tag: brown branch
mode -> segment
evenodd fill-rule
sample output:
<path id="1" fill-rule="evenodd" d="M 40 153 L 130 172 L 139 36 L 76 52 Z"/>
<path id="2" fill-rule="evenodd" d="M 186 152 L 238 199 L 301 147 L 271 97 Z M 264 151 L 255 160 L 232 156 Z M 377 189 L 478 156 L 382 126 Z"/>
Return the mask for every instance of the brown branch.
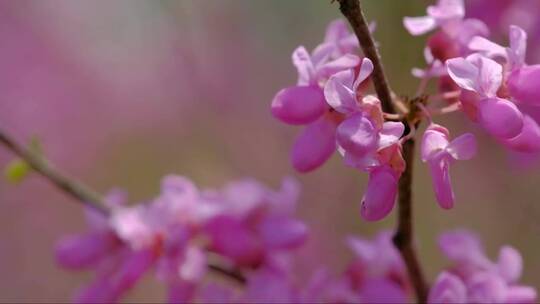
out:
<path id="1" fill-rule="evenodd" d="M 405 263 L 419 303 L 425 303 L 427 299 L 428 287 L 413 244 L 414 239 L 413 226 L 412 192 L 413 166 L 415 143 L 414 138 L 410 138 L 403 143 L 403 156 L 406 163 L 406 168 L 399 181 L 398 190 L 399 196 L 398 201 L 399 205 L 397 229 L 393 240 Z M 352 27 L 359 41 L 361 47 L 364 53 L 374 63 L 374 69 L 372 77 L 373 83 L 377 94 L 382 103 L 383 110 L 387 113 L 395 113 L 393 105 L 392 94 L 387 80 L 385 76 L 382 63 L 376 46 L 361 8 L 360 0 L 337 0 L 340 4 L 340 10 L 347 19 Z M 409 123 L 416 124 L 415 117 L 417 110 L 414 103 L 409 103 L 409 116 L 403 122 L 409 127 Z"/>
<path id="2" fill-rule="evenodd" d="M 34 152 L 19 144 L 7 133 L 0 130 L 0 143 L 22 159 L 34 170 L 39 173 L 59 189 L 86 205 L 93 208 L 106 216 L 111 215 L 111 209 L 106 205 L 103 197 L 98 193 L 92 190 L 84 184 L 66 175 L 54 167 L 49 161 L 39 154 Z M 246 282 L 246 279 L 240 270 L 235 268 L 226 268 L 217 264 L 209 263 L 208 267 L 212 270 L 242 284 Z"/>
<path id="3" fill-rule="evenodd" d="M 367 22 L 363 14 L 359 0 L 338 0 L 341 12 L 347 19 L 352 27 L 364 54 L 368 58 L 373 62 L 374 68 L 372 75 L 373 83 L 377 94 L 382 103 L 383 111 L 387 113 L 395 113 L 392 100 L 391 90 L 383 69 L 381 58 L 372 36 Z"/>
<path id="4" fill-rule="evenodd" d="M 412 189 L 415 141 L 413 137 L 403 143 L 403 156 L 406 163 L 406 168 L 399 181 L 398 216 L 398 220 L 397 229 L 393 239 L 395 245 L 399 250 L 406 265 L 417 299 L 419 303 L 426 303 L 428 291 L 428 286 L 413 244 L 413 219 Z"/>
<path id="5" fill-rule="evenodd" d="M 242 272 L 237 269 L 231 269 L 220 266 L 213 264 L 209 264 L 208 267 L 215 272 L 231 279 L 243 285 L 247 282 L 247 280 L 243 274 Z"/>

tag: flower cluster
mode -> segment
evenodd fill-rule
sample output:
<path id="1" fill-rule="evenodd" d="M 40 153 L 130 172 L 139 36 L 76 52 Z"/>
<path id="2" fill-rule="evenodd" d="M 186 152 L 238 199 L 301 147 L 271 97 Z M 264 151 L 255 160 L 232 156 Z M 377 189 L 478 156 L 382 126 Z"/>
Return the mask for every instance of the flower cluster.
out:
<path id="1" fill-rule="evenodd" d="M 87 232 L 65 237 L 59 241 L 56 252 L 57 260 L 62 267 L 72 270 L 93 270 L 95 274 L 92 282 L 78 291 L 75 302 L 116 302 L 135 286 L 144 275 L 151 271 L 168 287 L 168 301 L 173 304 L 199 300 L 205 302 L 264 302 L 287 301 L 304 303 L 323 302 L 339 302 L 406 301 L 410 289 L 403 263 L 392 243 L 390 232 L 381 233 L 373 240 L 350 237 L 347 243 L 356 255 L 342 275 L 334 275 L 324 267 L 319 267 L 304 284 L 294 274 L 294 261 L 308 234 L 307 225 L 294 217 L 295 206 L 299 193 L 296 181 L 285 178 L 279 191 L 274 191 L 251 179 L 233 182 L 218 190 L 199 190 L 188 179 L 178 176 L 168 176 L 163 179 L 160 195 L 149 202 L 131 206 L 126 206 L 126 194 L 120 191 L 112 191 L 106 198 L 113 212 L 109 219 L 91 210 L 86 212 L 89 228 Z M 229 267 L 245 274 L 245 285 L 242 289 L 235 285 L 203 281 L 213 260 L 225 262 Z"/>
<path id="2" fill-rule="evenodd" d="M 57 260 L 63 267 L 76 270 L 91 269 L 95 271 L 95 280 L 79 292 L 77 298 L 79 302 L 103 302 L 116 301 L 135 285 L 144 274 L 154 267 L 157 277 L 168 285 L 170 302 L 183 302 L 191 300 L 198 285 L 207 271 L 211 253 L 219 255 L 236 268 L 256 268 L 270 264 L 280 255 L 300 246 L 306 239 L 308 232 L 306 224 L 293 217 L 299 188 L 294 180 L 285 179 L 280 191 L 274 191 L 253 180 L 245 180 L 230 183 L 220 190 L 200 190 L 188 179 L 178 176 L 168 176 L 163 179 L 160 195 L 149 202 L 131 206 L 125 206 L 125 196 L 117 192 L 110 194 L 107 199 L 113 211 L 109 219 L 92 211 L 88 211 L 89 230 L 85 233 L 64 238 L 57 247 Z"/>
<path id="3" fill-rule="evenodd" d="M 310 58 L 304 47 L 299 47 L 293 54 L 293 62 L 298 69 L 300 77 L 297 86 L 284 89 L 277 93 L 272 102 L 272 112 L 275 117 L 288 124 L 309 124 L 293 146 L 292 159 L 293 167 L 302 172 L 307 172 L 320 166 L 329 158 L 336 148 L 343 157 L 346 165 L 368 173 L 369 179 L 366 191 L 361 203 L 361 216 L 368 221 L 377 221 L 389 214 L 395 203 L 399 178 L 406 168 L 402 155 L 402 141 L 405 131 L 405 124 L 400 121 L 387 121 L 380 102 L 375 96 L 367 94 L 368 81 L 374 68 L 372 61 L 368 58 L 358 59 L 355 55 L 339 53 L 338 59 L 329 55 L 322 56 L 320 51 L 326 49 L 343 50 L 344 41 L 349 42 L 347 50 L 353 51 L 351 39 L 343 22 L 333 21 L 327 31 L 327 37 L 322 44 L 315 49 L 310 60 L 302 61 L 298 58 Z M 451 143 L 448 142 L 448 131 L 444 127 L 433 125 L 426 132 L 423 140 L 422 159 L 429 163 L 439 204 L 444 208 L 451 208 L 455 200 L 451 187 L 448 166 L 454 159 L 471 159 L 476 151 L 476 143 L 472 134 L 466 134 Z M 464 31 L 480 22 L 465 21 L 460 22 L 463 16 L 456 7 L 452 16 L 442 17 L 446 7 L 432 7 L 428 10 L 431 15 L 422 19 L 431 20 L 432 28 L 438 25 L 447 31 L 451 31 L 453 36 L 463 38 L 459 31 Z M 439 58 L 433 60 L 429 70 L 416 72 L 425 76 L 442 75 L 444 70 Z M 418 29 L 422 23 L 414 18 L 407 18 L 406 23 L 416 33 L 424 32 Z M 341 35 L 328 35 L 337 31 L 339 25 Z M 342 39 L 328 39 L 328 36 L 338 36 Z M 453 41 L 447 37 L 446 42 Z M 329 65 L 333 67 L 330 74 Z M 310 82 L 305 79 L 315 79 Z"/>
<path id="4" fill-rule="evenodd" d="M 476 235 L 464 230 L 459 230 L 446 233 L 440 236 L 439 245 L 442 251 L 453 264 L 439 275 L 430 292 L 429 303 L 535 303 L 537 299 L 537 293 L 535 288 L 518 284 L 517 282 L 521 275 L 523 266 L 521 256 L 517 250 L 510 246 L 505 246 L 500 249 L 497 261 L 493 262 L 486 257 L 480 242 Z"/>
<path id="5" fill-rule="evenodd" d="M 511 150 L 528 153 L 540 153 L 540 128 L 535 120 L 525 113 L 519 107 L 539 105 L 540 95 L 537 89 L 540 72 L 539 66 L 525 64 L 527 33 L 517 26 L 510 26 L 509 33 L 510 46 L 506 48 L 488 40 L 489 31 L 484 23 L 476 19 L 464 19 L 465 13 L 463 1 L 455 0 L 439 0 L 437 5 L 428 7 L 428 17 L 405 17 L 404 22 L 405 26 L 412 35 L 419 35 L 436 28 L 440 29 L 428 39 L 426 50 L 429 66 L 424 70 L 414 69 L 413 74 L 419 77 L 439 77 L 441 93 L 458 89 L 460 93 L 459 98 L 450 100 L 459 105 L 465 114 L 499 142 Z M 448 76 L 454 81 L 448 85 Z"/>
<path id="6" fill-rule="evenodd" d="M 161 194 L 149 203 L 127 207 L 124 192 L 112 191 L 106 199 L 115 210 L 110 220 L 92 211 L 86 212 L 90 228 L 86 233 L 65 237 L 57 244 L 57 259 L 60 265 L 71 270 L 92 270 L 96 273 L 93 281 L 79 291 L 75 300 L 82 303 L 116 302 L 132 289 L 144 275 L 152 270 L 168 289 L 168 303 L 181 303 L 197 301 L 207 303 L 232 303 L 236 302 L 259 303 L 283 302 L 308 303 L 403 303 L 408 301 L 412 289 L 403 260 L 392 242 L 392 231 L 382 231 L 372 239 L 349 237 L 347 242 L 354 256 L 342 273 L 334 273 L 324 266 L 318 266 L 308 277 L 300 279 L 295 272 L 294 261 L 301 258 L 299 249 L 305 242 L 308 228 L 293 216 L 294 206 L 299 193 L 295 182 L 289 179 L 284 180 L 280 191 L 273 191 L 252 180 L 233 182 L 219 190 L 198 191 L 189 180 L 178 176 L 169 176 L 163 180 Z M 439 275 L 429 295 L 429 303 L 460 303 L 464 302 L 497 303 L 533 303 L 537 297 L 535 288 L 517 284 L 523 267 L 520 254 L 510 246 L 502 247 L 497 262 L 492 262 L 486 257 L 477 237 L 468 231 L 452 231 L 440 236 L 440 248 L 453 264 Z M 207 278 L 212 260 L 220 260 L 243 273 L 242 285 Z"/>

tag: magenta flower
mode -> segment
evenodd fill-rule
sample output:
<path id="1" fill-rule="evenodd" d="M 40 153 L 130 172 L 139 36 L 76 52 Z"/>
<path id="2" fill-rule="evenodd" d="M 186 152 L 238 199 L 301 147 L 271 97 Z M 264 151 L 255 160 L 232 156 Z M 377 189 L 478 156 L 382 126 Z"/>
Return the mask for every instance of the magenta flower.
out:
<path id="1" fill-rule="evenodd" d="M 471 49 L 481 52 L 489 57 L 496 58 L 503 58 L 506 62 L 505 71 L 506 71 L 503 95 L 504 94 L 508 95 L 506 97 L 518 103 L 535 106 L 539 105 L 540 96 L 537 89 L 540 84 L 537 80 L 540 76 L 540 65 L 527 66 L 525 62 L 527 35 L 522 29 L 516 26 L 510 26 L 510 46 L 505 48 L 482 37 L 475 37 L 469 45 Z M 513 150 L 521 152 L 531 153 L 540 151 L 540 128 L 537 122 L 525 114 L 523 120 L 523 127 L 520 133 L 514 137 L 502 139 L 501 142 L 508 147 Z"/>
<path id="2" fill-rule="evenodd" d="M 334 115 L 329 113 L 322 89 L 319 83 L 335 72 L 358 65 L 360 59 L 353 55 L 347 55 L 330 62 L 325 62 L 329 57 L 330 53 L 323 55 L 318 54 L 324 51 L 332 51 L 332 47 L 315 52 L 312 58 L 303 47 L 299 47 L 293 54 L 293 62 L 298 70 L 299 76 L 298 85 L 281 90 L 277 94 L 272 102 L 272 112 L 275 117 L 286 123 L 296 125 L 309 125 L 298 138 L 294 146 L 291 157 L 292 164 L 298 171 L 303 172 L 314 170 L 325 162 L 335 150 L 335 131 L 336 123 Z"/>
<path id="3" fill-rule="evenodd" d="M 479 98 L 468 105 L 477 108 L 477 120 L 487 132 L 498 139 L 504 140 L 513 138 L 520 134 L 523 128 L 523 115 L 513 102 L 497 97 L 497 92 L 502 84 L 503 74 L 502 66 L 498 63 L 488 58 L 475 54 L 466 58 L 457 58 L 451 59 L 446 62 L 449 75 L 462 89 L 475 92 Z"/>
<path id="4" fill-rule="evenodd" d="M 427 16 L 419 17 L 405 17 L 403 21 L 405 28 L 413 35 L 421 35 L 433 30 L 440 26 L 444 26 L 453 22 L 460 21 L 465 17 L 465 10 L 463 0 L 439 0 L 436 5 L 427 7 Z"/>
<path id="5" fill-rule="evenodd" d="M 327 27 L 323 43 L 317 48 L 325 48 L 329 46 L 334 49 L 330 56 L 334 59 L 338 58 L 347 54 L 352 54 L 358 49 L 359 45 L 358 40 L 354 34 L 350 32 L 347 25 L 345 21 L 341 19 L 338 19 L 331 22 Z"/>
<path id="6" fill-rule="evenodd" d="M 298 80 L 297 85 L 280 90 L 273 99 L 271 109 L 274 116 L 285 123 L 293 125 L 308 125 L 296 141 L 291 156 L 291 161 L 295 169 L 301 172 L 307 172 L 315 169 L 322 165 L 335 152 L 335 129 L 340 117 L 330 112 L 325 100 L 322 87 L 329 77 L 340 71 L 353 68 L 360 63 L 360 59 L 355 55 L 348 53 L 356 49 L 358 45 L 354 36 L 349 33 L 344 22 L 340 21 L 335 21 L 329 25 L 324 42 L 316 48 L 310 55 L 304 47 L 299 47 L 293 52 L 292 61 L 298 71 Z"/>
<path id="7" fill-rule="evenodd" d="M 341 71 L 332 76 L 326 84 L 324 91 L 328 104 L 335 110 L 346 117 L 337 127 L 336 138 L 338 150 L 344 157 L 347 165 L 369 172 L 370 177 L 366 192 L 361 204 L 361 214 L 364 219 L 372 221 L 379 220 L 386 216 L 393 208 L 397 192 L 397 183 L 403 168 L 398 142 L 404 131 L 404 125 L 400 122 L 384 122 L 380 101 L 372 96 L 361 97 L 360 86 L 369 76 L 373 69 L 373 63 L 367 58 L 363 58 L 357 77 L 352 70 Z"/>
<path id="8" fill-rule="evenodd" d="M 535 303 L 537 299 L 536 289 L 516 283 L 522 274 L 522 259 L 518 251 L 509 246 L 502 247 L 497 261 L 493 262 L 486 257 L 480 242 L 476 236 L 466 231 L 455 231 L 443 234 L 439 240 L 439 245 L 444 253 L 453 264 L 451 268 L 440 274 L 430 292 L 429 299 L 431 303 L 520 303 Z"/>
<path id="9" fill-rule="evenodd" d="M 221 206 L 222 211 L 213 218 L 209 220 L 204 229 L 210 240 L 210 249 L 233 260 L 237 265 L 252 266 L 260 265 L 275 252 L 296 248 L 306 240 L 308 231 L 307 226 L 301 221 L 292 217 L 298 194 L 298 187 L 295 181 L 288 179 L 284 179 L 281 190 L 276 192 L 269 189 L 257 182 L 249 180 L 231 183 L 208 199 Z"/>
<path id="10" fill-rule="evenodd" d="M 87 217 L 90 228 L 89 233 L 63 238 L 58 244 L 56 250 L 57 261 L 63 267 L 76 270 L 92 268 L 96 270 L 94 281 L 85 287 L 80 289 L 74 301 L 83 303 L 92 302 L 115 302 L 141 278 L 151 265 L 156 257 L 151 250 L 133 250 L 127 246 L 121 240 L 110 226 L 104 216 L 92 210 L 87 210 Z M 119 192 L 113 192 L 105 199 L 110 206 L 116 208 L 125 203 L 125 196 Z"/>
<path id="11" fill-rule="evenodd" d="M 445 209 L 449 209 L 453 207 L 455 197 L 451 186 L 449 170 L 450 164 L 456 160 L 466 160 L 470 159 L 476 154 L 477 146 L 476 141 L 473 134 L 468 133 L 460 136 L 451 141 L 449 139 L 449 131 L 442 126 L 432 123 L 425 132 L 422 139 L 421 148 L 421 157 L 423 162 L 427 162 L 429 166 L 435 193 L 440 206 Z"/>
<path id="12" fill-rule="evenodd" d="M 461 279 L 455 275 L 449 272 L 443 271 L 437 278 L 430 291 L 428 301 L 430 303 L 467 303 L 467 289 L 465 285 Z"/>
<path id="13" fill-rule="evenodd" d="M 470 42 L 469 46 L 472 50 L 479 51 L 489 57 L 496 58 L 502 58 L 506 61 L 507 65 L 506 69 L 508 74 L 505 78 L 509 97 L 518 102 L 525 104 L 537 106 L 540 105 L 540 94 L 537 89 L 540 84 L 538 80 L 540 76 L 540 65 L 532 65 L 530 66 L 525 63 L 527 44 L 527 32 L 516 26 L 510 26 L 509 33 L 509 39 L 510 43 L 509 47 L 505 48 L 482 37 L 476 37 Z"/>
<path id="14" fill-rule="evenodd" d="M 372 303 L 399 303 L 406 302 L 409 285 L 405 266 L 399 253 L 392 242 L 392 233 L 389 231 L 384 231 L 377 234 L 377 236 L 372 240 L 350 237 L 348 241 L 349 246 L 355 254 L 355 258 L 348 268 L 347 275 L 354 290 L 359 291 L 361 302 Z"/>
<path id="15" fill-rule="evenodd" d="M 468 50 L 467 46 L 470 40 L 475 36 L 487 36 L 489 33 L 487 26 L 479 20 L 475 19 L 464 19 L 465 12 L 463 0 L 439 0 L 436 5 L 427 7 L 427 16 L 417 17 L 405 17 L 402 22 L 409 33 L 416 36 L 424 34 L 437 28 L 441 28 L 431 36 L 428 41 L 428 46 L 435 59 L 442 61 L 459 56 L 464 56 L 468 54 Z"/>

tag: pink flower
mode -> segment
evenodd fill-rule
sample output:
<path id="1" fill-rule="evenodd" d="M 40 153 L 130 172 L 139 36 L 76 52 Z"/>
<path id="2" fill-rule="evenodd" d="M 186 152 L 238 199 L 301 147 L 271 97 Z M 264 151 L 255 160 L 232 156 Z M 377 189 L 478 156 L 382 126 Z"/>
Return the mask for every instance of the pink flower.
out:
<path id="1" fill-rule="evenodd" d="M 321 49 L 330 48 L 333 50 L 330 54 L 330 58 L 336 59 L 347 54 L 352 54 L 358 49 L 359 45 L 358 40 L 354 34 L 349 31 L 347 23 L 343 19 L 338 19 L 331 22 L 327 27 L 324 39 L 322 44 L 318 46 L 314 52 L 317 52 L 317 49 Z"/>
<path id="2" fill-rule="evenodd" d="M 359 93 L 360 84 L 366 80 L 369 77 L 373 70 L 373 64 L 369 58 L 363 58 L 361 62 L 359 71 L 357 76 L 353 69 L 349 69 L 336 73 L 329 78 L 324 88 L 324 95 L 329 105 L 335 110 L 344 114 L 350 114 L 359 110 L 359 105 L 358 101 L 361 96 Z"/>
<path id="3" fill-rule="evenodd" d="M 324 92 L 329 105 L 338 112 L 344 114 L 345 118 L 337 128 L 336 139 L 338 146 L 338 150 L 344 157 L 347 165 L 369 172 L 370 178 L 367 189 L 361 204 L 361 214 L 364 219 L 374 221 L 382 219 L 393 209 L 397 192 L 397 183 L 403 168 L 399 146 L 398 142 L 404 131 L 404 125 L 400 122 L 385 122 L 382 113 L 380 102 L 377 98 L 370 96 L 361 97 L 360 84 L 368 78 L 373 69 L 373 63 L 367 58 L 363 58 L 357 78 L 352 70 L 348 70 L 337 73 L 330 78 L 326 84 Z"/>
<path id="4" fill-rule="evenodd" d="M 266 261 L 274 252 L 293 249 L 303 244 L 307 237 L 308 231 L 307 226 L 300 220 L 293 218 L 298 191 L 298 184 L 293 180 L 285 178 L 280 191 L 274 191 L 253 180 L 247 180 L 231 183 L 221 191 L 212 194 L 209 199 L 222 208 L 221 212 L 207 222 L 204 228 L 210 239 L 210 249 L 233 260 L 236 264 L 244 266 L 256 266 Z"/>
<path id="5" fill-rule="evenodd" d="M 503 58 L 507 65 L 506 69 L 508 73 L 506 80 L 506 85 L 509 97 L 518 102 L 536 106 L 540 105 L 540 94 L 537 89 L 540 84 L 538 80 L 540 76 L 540 65 L 532 65 L 530 66 L 525 63 L 527 44 L 527 35 L 525 31 L 516 26 L 510 26 L 509 36 L 510 46 L 505 48 L 482 37 L 475 37 L 468 46 L 472 49 L 481 52 L 487 56 L 495 58 Z"/>
<path id="6" fill-rule="evenodd" d="M 450 164 L 456 160 L 467 160 L 472 158 L 476 153 L 477 148 L 476 141 L 473 135 L 469 133 L 461 135 L 450 142 L 449 137 L 449 133 L 447 129 L 439 125 L 432 123 L 425 132 L 422 139 L 421 147 L 422 161 L 427 162 L 430 168 L 433 183 L 433 187 L 439 204 L 442 208 L 448 209 L 452 208 L 455 200 L 451 185 L 449 171 Z"/>
<path id="7" fill-rule="evenodd" d="M 462 89 L 475 92 L 478 96 L 478 100 L 470 105 L 477 109 L 477 117 L 479 122 L 487 132 L 498 139 L 510 139 L 515 137 L 520 134 L 523 128 L 523 115 L 516 106 L 511 101 L 497 97 L 497 92 L 501 85 L 503 77 L 501 65 L 491 59 L 475 54 L 466 58 L 457 58 L 451 59 L 446 62 L 449 75 Z"/>
<path id="8" fill-rule="evenodd" d="M 61 239 L 56 248 L 57 260 L 62 267 L 76 270 L 93 268 L 96 272 L 94 281 L 79 291 L 75 301 L 84 303 L 91 302 L 115 302 L 139 280 L 154 262 L 156 257 L 155 252 L 151 249 L 134 250 L 124 243 L 102 214 L 98 214 L 93 210 L 87 210 L 87 218 L 90 229 L 88 233 Z M 121 208 L 125 201 L 125 195 L 118 192 L 112 192 L 105 198 L 111 208 Z"/>
<path id="9" fill-rule="evenodd" d="M 361 215 L 365 220 L 372 221 L 377 221 L 385 217 L 394 207 L 397 194 L 397 190 L 399 175 L 392 169 L 388 166 L 379 166 L 370 171 L 367 189 L 361 203 Z"/>
<path id="10" fill-rule="evenodd" d="M 406 301 L 408 289 L 408 278 L 405 266 L 399 253 L 392 242 L 392 233 L 389 231 L 382 231 L 372 240 L 352 237 L 348 238 L 348 244 L 355 254 L 355 258 L 348 268 L 347 275 L 354 290 L 358 291 L 363 302 L 373 303 L 377 302 L 392 303 L 401 303 Z"/>
<path id="11" fill-rule="evenodd" d="M 465 15 L 465 9 L 463 4 L 463 0 L 439 0 L 436 5 L 427 7 L 427 16 L 419 17 L 405 17 L 403 21 L 405 28 L 413 35 L 422 35 L 440 26 L 443 26 L 449 23 L 462 20 Z"/>
<path id="12" fill-rule="evenodd" d="M 85 233 L 64 237 L 57 243 L 56 250 L 56 257 L 57 263 L 63 267 L 76 270 L 79 269 L 93 267 L 106 257 L 119 249 L 122 245 L 120 240 L 110 228 L 104 216 L 92 209 L 86 209 L 86 218 L 90 229 Z M 107 203 L 111 206 L 116 206 L 124 204 L 125 200 L 124 194 L 117 191 L 112 191 L 106 198 Z"/>
<path id="13" fill-rule="evenodd" d="M 479 239 L 473 234 L 463 230 L 444 233 L 439 240 L 439 245 L 444 254 L 453 262 L 452 266 L 440 275 L 431 290 L 429 298 L 431 303 L 449 302 L 486 303 L 535 303 L 537 298 L 536 289 L 516 283 L 522 274 L 522 259 L 518 251 L 509 246 L 502 247 L 497 261 L 493 262 L 486 257 Z M 465 287 L 466 293 L 462 292 Z"/>
<path id="14" fill-rule="evenodd" d="M 431 288 L 428 299 L 428 303 L 467 303 L 467 290 L 465 285 L 461 279 L 455 275 L 445 271 L 444 271 L 440 274 L 439 274 L 435 282 Z"/>
<path id="15" fill-rule="evenodd" d="M 315 169 L 322 165 L 335 152 L 335 129 L 340 119 L 339 115 L 330 112 L 322 88 L 329 77 L 340 71 L 356 67 L 361 62 L 357 56 L 350 53 L 356 49 L 358 45 L 356 38 L 348 30 L 344 22 L 339 20 L 331 23 L 328 27 L 324 42 L 313 50 L 311 54 L 303 47 L 299 47 L 293 52 L 292 61 L 298 72 L 298 80 L 297 85 L 280 90 L 273 99 L 271 109 L 274 116 L 285 123 L 295 125 L 308 125 L 297 139 L 291 154 L 291 161 L 295 169 L 301 172 L 307 172 Z"/>
<path id="16" fill-rule="evenodd" d="M 413 35 L 422 35 L 437 28 L 441 28 L 431 36 L 428 41 L 428 46 L 435 59 L 442 61 L 459 56 L 466 56 L 469 52 L 467 46 L 470 40 L 475 36 L 487 36 L 489 31 L 486 25 L 482 22 L 476 19 L 464 19 L 465 13 L 463 0 L 439 0 L 436 5 L 427 7 L 427 16 L 419 17 L 405 17 L 403 23 L 406 29 Z"/>

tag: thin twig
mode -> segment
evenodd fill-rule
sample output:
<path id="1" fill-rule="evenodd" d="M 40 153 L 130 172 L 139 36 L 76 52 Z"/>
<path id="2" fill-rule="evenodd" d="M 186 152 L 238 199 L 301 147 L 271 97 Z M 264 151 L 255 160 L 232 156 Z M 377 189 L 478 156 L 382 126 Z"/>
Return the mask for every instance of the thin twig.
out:
<path id="1" fill-rule="evenodd" d="M 394 238 L 394 244 L 398 249 L 405 263 L 419 303 L 425 303 L 427 298 L 428 288 L 425 278 L 417 257 L 413 244 L 414 236 L 413 232 L 412 193 L 412 185 L 414 152 L 415 142 L 413 137 L 403 142 L 403 156 L 406 163 L 406 168 L 399 181 L 398 189 L 399 197 L 399 205 L 397 229 Z M 362 11 L 359 0 L 338 0 L 340 4 L 340 10 L 350 23 L 360 43 L 361 48 L 366 56 L 371 59 L 374 65 L 374 69 L 372 79 L 377 94 L 382 103 L 384 112 L 389 113 L 395 113 L 393 105 L 392 92 L 385 76 L 379 54 L 369 30 L 368 25 Z M 413 120 L 414 116 L 418 109 L 413 104 L 409 104 L 409 117 L 403 121 L 409 126 L 418 123 Z M 409 127 L 409 131 L 413 128 Z"/>
<path id="2" fill-rule="evenodd" d="M 247 282 L 247 280 L 243 273 L 237 269 L 228 269 L 224 267 L 213 264 L 209 264 L 208 267 L 215 272 L 231 279 L 243 285 Z"/>
<path id="3" fill-rule="evenodd" d="M 107 206 L 104 199 L 96 192 L 90 189 L 79 181 L 69 177 L 55 168 L 52 164 L 39 154 L 32 151 L 24 146 L 17 143 L 16 140 L 6 133 L 0 130 L 0 142 L 15 154 L 25 161 L 32 169 L 39 173 L 51 182 L 61 190 L 86 205 L 106 215 L 110 214 L 110 210 Z"/>
<path id="4" fill-rule="evenodd" d="M 66 175 L 53 166 L 49 161 L 39 154 L 34 152 L 19 144 L 8 134 L 0 129 L 0 143 L 2 144 L 26 162 L 34 170 L 39 173 L 62 191 L 73 197 L 87 206 L 91 207 L 107 216 L 111 215 L 111 209 L 105 204 L 105 200 L 101 195 L 84 184 Z M 212 270 L 242 284 L 246 282 L 246 279 L 240 270 L 235 268 L 226 268 L 217 264 L 209 263 L 208 267 Z"/>
<path id="5" fill-rule="evenodd" d="M 338 0 L 341 12 L 347 19 L 351 25 L 358 40 L 364 54 L 373 62 L 374 68 L 372 76 L 374 86 L 377 94 L 382 103 L 383 111 L 389 113 L 395 113 L 393 107 L 391 91 L 386 77 L 383 68 L 379 53 L 369 29 L 369 26 L 363 14 L 359 0 Z"/>

